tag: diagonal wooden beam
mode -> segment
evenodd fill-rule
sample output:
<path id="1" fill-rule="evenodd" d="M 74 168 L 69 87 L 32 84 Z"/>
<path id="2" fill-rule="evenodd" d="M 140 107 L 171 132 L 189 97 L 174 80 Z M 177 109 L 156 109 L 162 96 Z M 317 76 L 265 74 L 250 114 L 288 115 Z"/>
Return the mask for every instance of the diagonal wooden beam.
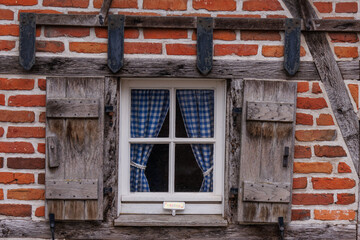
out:
<path id="1" fill-rule="evenodd" d="M 99 17 L 99 22 L 102 26 L 103 25 L 107 22 L 107 18 L 108 12 L 110 8 L 110 6 L 112 2 L 112 0 L 104 0 L 102 6 L 100 10 Z"/>
<path id="2" fill-rule="evenodd" d="M 332 52 L 330 45 L 326 37 L 325 33 L 315 32 L 305 32 L 303 33 L 312 56 L 319 75 L 324 85 L 334 114 L 345 142 L 350 152 L 351 158 L 358 174 L 359 172 L 359 125 L 358 118 L 355 113 L 341 72 Z M 311 28 L 313 19 L 318 19 L 316 12 L 307 0 L 301 0 L 299 2 L 292 0 L 283 0 L 293 17 L 305 17 L 304 22 L 309 23 L 308 27 Z"/>

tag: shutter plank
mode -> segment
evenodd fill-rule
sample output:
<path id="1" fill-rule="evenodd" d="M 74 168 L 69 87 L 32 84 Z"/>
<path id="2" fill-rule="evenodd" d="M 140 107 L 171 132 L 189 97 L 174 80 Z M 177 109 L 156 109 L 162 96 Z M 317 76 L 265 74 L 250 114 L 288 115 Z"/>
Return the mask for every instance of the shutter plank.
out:
<path id="1" fill-rule="evenodd" d="M 244 190 L 243 201 L 266 202 L 278 202 L 289 203 L 290 201 L 290 184 L 282 183 L 274 183 L 272 182 L 268 183 L 264 183 L 252 182 L 244 181 Z"/>
<path id="2" fill-rule="evenodd" d="M 98 199 L 98 179 L 77 179 L 75 180 L 52 180 L 46 181 L 46 198 L 49 199 Z"/>
<path id="3" fill-rule="evenodd" d="M 68 99 L 61 99 L 53 98 L 47 100 L 46 109 L 46 113 L 47 117 L 58 118 L 97 118 L 99 114 L 99 99 L 78 99 L 74 98 Z"/>
<path id="4" fill-rule="evenodd" d="M 294 121 L 293 116 L 294 109 L 295 107 L 293 104 L 277 102 L 247 102 L 247 120 L 261 121 L 290 122 Z"/>

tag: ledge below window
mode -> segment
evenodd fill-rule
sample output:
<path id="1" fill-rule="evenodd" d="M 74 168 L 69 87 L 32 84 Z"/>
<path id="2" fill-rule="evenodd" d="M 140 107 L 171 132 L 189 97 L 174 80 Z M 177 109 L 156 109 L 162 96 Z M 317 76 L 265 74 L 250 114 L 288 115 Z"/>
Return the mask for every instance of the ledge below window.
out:
<path id="1" fill-rule="evenodd" d="M 182 226 L 183 227 L 226 227 L 228 224 L 226 220 L 220 215 L 178 215 L 174 216 L 170 215 L 121 215 L 116 219 L 114 221 L 114 226 L 136 226 L 140 227 L 151 226 L 155 227 L 159 226 L 176 227 Z"/>

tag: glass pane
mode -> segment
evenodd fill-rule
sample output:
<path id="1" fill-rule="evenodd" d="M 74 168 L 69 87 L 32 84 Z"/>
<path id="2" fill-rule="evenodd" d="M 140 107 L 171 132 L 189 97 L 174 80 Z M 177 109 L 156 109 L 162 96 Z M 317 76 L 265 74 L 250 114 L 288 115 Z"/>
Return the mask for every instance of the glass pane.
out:
<path id="1" fill-rule="evenodd" d="M 168 192 L 168 178 L 169 160 L 169 144 L 131 144 L 131 151 L 130 186 L 131 192 Z"/>
<path id="2" fill-rule="evenodd" d="M 177 144 L 175 147 L 175 192 L 212 192 L 213 190 L 212 183 L 213 185 L 213 176 L 212 172 L 213 160 L 213 144 Z M 205 173 L 203 175 L 203 169 Z M 205 175 L 205 181 L 203 180 Z"/>
<path id="3" fill-rule="evenodd" d="M 170 94 L 169 90 L 155 89 L 132 89 L 131 92 L 131 138 L 147 138 L 158 137 L 161 129 L 161 137 L 167 137 L 169 132 L 169 126 L 167 118 L 167 123 L 164 124 L 169 108 L 169 98 Z M 164 129 L 161 128 L 164 126 Z"/>
<path id="4" fill-rule="evenodd" d="M 208 138 L 214 136 L 214 90 L 185 89 L 175 91 L 177 100 L 176 105 L 176 137 L 203 138 Z"/>

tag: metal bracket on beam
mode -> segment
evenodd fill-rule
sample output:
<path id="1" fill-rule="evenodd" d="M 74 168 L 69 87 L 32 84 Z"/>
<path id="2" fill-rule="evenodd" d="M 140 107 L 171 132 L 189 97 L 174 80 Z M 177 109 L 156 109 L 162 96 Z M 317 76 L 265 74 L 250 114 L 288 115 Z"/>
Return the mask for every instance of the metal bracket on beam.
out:
<path id="1" fill-rule="evenodd" d="M 292 76 L 293 75 L 295 75 L 299 68 L 300 64 L 300 48 L 301 26 L 301 20 L 299 19 L 292 19 L 288 18 L 285 22 L 285 36 L 284 63 L 284 67 L 288 74 Z"/>
<path id="2" fill-rule="evenodd" d="M 36 30 L 36 20 L 35 16 L 37 16 L 33 13 L 20 13 L 20 29 L 19 38 L 20 42 L 19 47 L 19 62 L 22 67 L 26 70 L 30 70 L 35 63 L 35 52 Z"/>
<path id="3" fill-rule="evenodd" d="M 123 66 L 124 52 L 124 28 L 125 16 L 123 15 L 109 15 L 108 18 L 108 66 L 113 73 L 115 73 L 119 71 Z"/>
<path id="4" fill-rule="evenodd" d="M 209 17 L 200 17 L 198 18 L 197 19 L 197 67 L 200 72 L 204 75 L 208 74 L 211 70 L 212 69 L 213 53 L 213 28 L 214 22 L 213 18 Z"/>

